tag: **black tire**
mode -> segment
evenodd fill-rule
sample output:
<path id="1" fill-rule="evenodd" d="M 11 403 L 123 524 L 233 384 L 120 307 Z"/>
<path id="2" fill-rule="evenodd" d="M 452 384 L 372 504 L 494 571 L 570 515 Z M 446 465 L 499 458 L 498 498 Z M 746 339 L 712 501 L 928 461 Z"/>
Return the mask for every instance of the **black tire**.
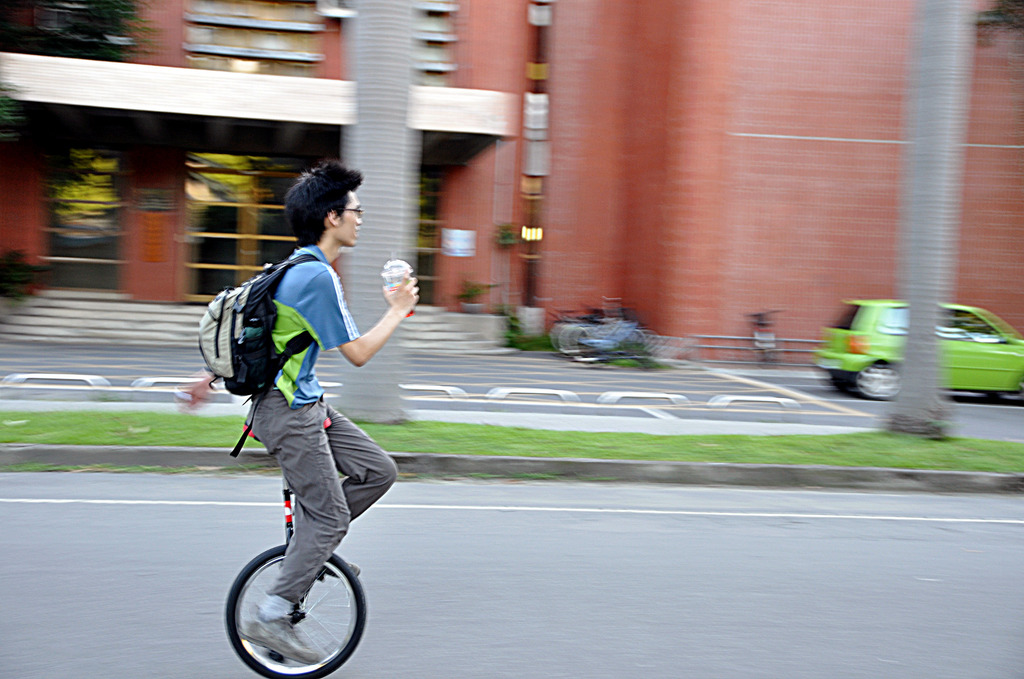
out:
<path id="1" fill-rule="evenodd" d="M 303 611 L 304 617 L 298 624 L 313 644 L 324 651 L 324 660 L 312 665 L 304 665 L 283 658 L 274 652 L 243 639 L 238 632 L 241 621 L 254 613 L 285 554 L 286 546 L 281 545 L 267 550 L 250 561 L 237 576 L 227 597 L 225 615 L 227 633 L 233 648 L 243 662 L 257 673 L 272 679 L 283 677 L 316 679 L 332 673 L 345 663 L 357 647 L 365 626 L 366 605 L 364 592 L 358 579 L 345 561 L 336 555 L 331 556 L 306 598 L 313 602 L 311 608 Z"/>
<path id="2" fill-rule="evenodd" d="M 1018 391 L 1014 392 L 1009 392 L 1002 395 L 1004 399 L 1019 402 L 1024 402 L 1024 374 L 1022 374 L 1020 378 Z"/>
<path id="3" fill-rule="evenodd" d="M 847 393 L 851 391 L 851 384 L 847 380 L 840 378 L 830 378 L 829 382 L 834 389 L 841 392 Z"/>

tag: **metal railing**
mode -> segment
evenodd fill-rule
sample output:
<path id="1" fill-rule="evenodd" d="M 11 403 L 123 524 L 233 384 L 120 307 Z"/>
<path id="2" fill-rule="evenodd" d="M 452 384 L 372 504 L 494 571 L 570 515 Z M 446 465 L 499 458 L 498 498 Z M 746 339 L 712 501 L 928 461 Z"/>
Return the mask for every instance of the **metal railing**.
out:
<path id="1" fill-rule="evenodd" d="M 713 335 L 693 335 L 697 342 L 694 346 L 696 360 L 703 363 L 729 363 L 789 366 L 810 366 L 814 364 L 813 354 L 821 340 L 786 338 L 775 338 L 774 361 L 764 361 L 762 352 L 755 346 L 753 337 L 749 335 L 741 336 Z"/>

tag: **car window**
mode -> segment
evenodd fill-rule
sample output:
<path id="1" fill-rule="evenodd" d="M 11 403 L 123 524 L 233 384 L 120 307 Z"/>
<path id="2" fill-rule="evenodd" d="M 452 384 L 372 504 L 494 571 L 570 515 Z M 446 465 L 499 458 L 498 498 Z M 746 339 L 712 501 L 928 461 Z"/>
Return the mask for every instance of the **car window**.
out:
<path id="1" fill-rule="evenodd" d="M 1005 322 L 1004 320 L 988 311 L 982 318 L 993 326 L 999 333 L 1005 337 L 1019 340 L 1024 338 L 1017 330 Z"/>
<path id="2" fill-rule="evenodd" d="M 908 319 L 908 309 L 905 307 L 891 307 L 883 309 L 878 326 L 878 332 L 891 335 L 905 335 L 907 331 Z"/>
<path id="3" fill-rule="evenodd" d="M 939 336 L 945 339 L 954 339 L 968 341 L 990 342 L 997 341 L 1001 338 L 1001 334 L 985 320 L 976 314 L 967 310 L 955 309 L 949 311 L 944 327 L 938 329 Z"/>
<path id="4" fill-rule="evenodd" d="M 849 304 L 844 306 L 840 317 L 831 327 L 844 330 L 851 330 L 857 314 L 861 308 L 859 305 Z"/>

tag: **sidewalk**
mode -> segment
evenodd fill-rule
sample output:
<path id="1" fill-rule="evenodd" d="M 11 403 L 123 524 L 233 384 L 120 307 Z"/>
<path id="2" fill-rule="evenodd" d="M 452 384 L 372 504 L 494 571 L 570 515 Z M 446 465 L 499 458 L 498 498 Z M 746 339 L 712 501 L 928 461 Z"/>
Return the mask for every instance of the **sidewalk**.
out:
<path id="1" fill-rule="evenodd" d="M 889 491 L 1024 493 L 1024 475 L 842 467 L 622 461 L 485 456 L 460 456 L 394 452 L 401 473 L 436 476 L 473 476 L 515 478 L 548 478 L 649 483 L 702 484 L 759 487 L 820 488 Z M 872 430 L 873 418 L 860 418 L 858 427 L 778 421 L 723 419 L 633 417 L 602 414 L 515 412 L 450 407 L 446 409 L 411 409 L 411 419 L 543 429 L 601 432 L 632 432 L 657 435 L 823 435 Z M 95 465 L 230 468 L 241 465 L 276 466 L 272 458 L 264 453 L 244 452 L 238 461 L 229 457 L 227 449 L 46 446 L 0 443 L 0 465 L 32 463 L 77 466 Z M 7 345 L 12 350 L 6 365 L 22 370 L 83 369 L 110 371 L 116 367 L 126 374 L 124 381 L 147 369 L 153 374 L 190 372 L 194 358 L 187 352 L 134 350 L 126 352 L 66 347 L 56 354 L 44 346 Z M 49 401 L 25 399 L 0 399 L 0 410 L 41 411 L 92 410 L 177 412 L 174 403 L 147 401 Z M 522 362 L 510 357 L 488 363 L 508 372 L 498 384 L 509 384 L 509 373 L 520 377 L 525 364 L 539 366 L 554 379 L 565 373 L 562 362 L 532 360 L 527 355 Z M 247 405 L 221 403 L 206 405 L 197 416 L 245 416 Z M 619 378 L 627 375 L 651 382 L 651 390 L 664 388 L 654 383 L 665 374 L 612 372 L 594 375 Z M 704 375 L 727 371 L 707 368 Z M 423 402 L 412 400 L 413 408 Z M 764 376 L 760 369 L 753 376 Z"/>
<path id="2" fill-rule="evenodd" d="M 392 452 L 402 474 L 435 477 L 513 478 L 693 485 L 714 485 L 771 488 L 834 489 L 887 492 L 987 493 L 1024 493 L 1024 474 L 1006 474 L 877 468 L 603 460 L 498 456 L 474 456 Z M 799 424 L 684 420 L 671 421 L 621 417 L 423 410 L 410 412 L 413 419 L 549 429 L 622 432 L 627 431 L 666 435 L 731 434 L 764 435 L 802 434 L 813 435 L 866 431 L 849 427 L 829 427 Z M 0 444 L 0 466 L 38 463 L 55 466 L 194 467 L 208 469 L 277 466 L 268 454 L 247 449 L 236 459 L 229 457 L 229 449 L 166 447 L 68 446 L 23 444 Z M 0 401 L 0 410 L 16 409 L 42 411 L 67 410 L 174 410 L 173 404 L 145 403 L 73 403 Z M 204 415 L 242 415 L 240 406 L 222 404 L 205 407 Z"/>

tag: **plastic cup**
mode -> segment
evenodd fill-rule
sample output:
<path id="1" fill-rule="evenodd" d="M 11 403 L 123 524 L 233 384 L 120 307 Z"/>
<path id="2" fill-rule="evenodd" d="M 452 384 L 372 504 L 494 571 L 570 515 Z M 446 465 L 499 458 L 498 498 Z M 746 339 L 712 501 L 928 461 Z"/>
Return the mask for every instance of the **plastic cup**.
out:
<path id="1" fill-rule="evenodd" d="M 400 259 L 393 259 L 386 262 L 382 270 L 381 275 L 389 292 L 396 290 L 404 281 L 412 276 L 413 270 L 412 266 Z M 407 316 L 412 316 L 414 312 L 410 311 Z"/>

